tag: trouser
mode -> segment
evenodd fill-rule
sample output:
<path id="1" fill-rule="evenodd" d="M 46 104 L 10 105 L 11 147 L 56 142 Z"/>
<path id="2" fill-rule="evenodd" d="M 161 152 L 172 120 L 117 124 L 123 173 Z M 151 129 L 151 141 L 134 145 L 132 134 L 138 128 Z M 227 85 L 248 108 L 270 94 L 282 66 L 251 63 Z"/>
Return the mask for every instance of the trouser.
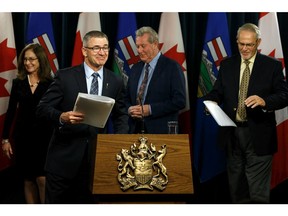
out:
<path id="1" fill-rule="evenodd" d="M 94 203 L 94 199 L 92 193 L 89 188 L 90 178 L 90 168 L 86 157 L 84 157 L 79 170 L 75 177 L 71 179 L 63 177 L 59 175 L 49 172 L 48 171 L 46 175 L 45 196 L 45 203 L 48 204 L 90 204 Z"/>
<path id="2" fill-rule="evenodd" d="M 231 143 L 228 147 L 227 158 L 227 171 L 228 175 L 231 198 L 233 203 L 269 203 L 270 199 L 270 183 L 271 179 L 272 159 L 272 155 L 268 155 L 260 156 L 255 153 L 253 145 L 251 138 L 251 133 L 248 127 L 237 127 L 235 130 L 235 142 Z"/>

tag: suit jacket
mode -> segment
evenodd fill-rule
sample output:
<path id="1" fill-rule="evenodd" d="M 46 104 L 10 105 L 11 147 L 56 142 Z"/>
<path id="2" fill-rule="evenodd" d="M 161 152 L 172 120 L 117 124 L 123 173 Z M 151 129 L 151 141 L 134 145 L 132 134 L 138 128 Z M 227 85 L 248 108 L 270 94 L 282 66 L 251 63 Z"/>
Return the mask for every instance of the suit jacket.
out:
<path id="1" fill-rule="evenodd" d="M 46 165 L 46 170 L 50 172 L 64 177 L 71 178 L 75 176 L 84 157 L 86 148 L 88 148 L 88 152 L 93 151 L 96 140 L 95 140 L 98 129 L 94 127 L 83 124 L 72 125 L 68 124 L 60 125 L 59 119 L 62 112 L 71 111 L 73 108 L 78 92 L 87 93 L 87 88 L 84 67 L 83 63 L 81 65 L 60 70 L 56 74 L 55 79 L 46 93 L 42 98 L 38 106 L 37 113 L 38 117 L 45 117 L 48 119 L 53 121 L 55 125 L 54 133 L 51 139 L 48 151 Z M 104 68 L 103 79 L 103 86 L 102 95 L 110 97 L 115 99 L 115 104 L 111 113 L 111 117 L 113 124 L 115 133 L 128 133 L 128 117 L 124 101 L 125 90 L 123 81 L 121 77 L 116 75 L 111 71 Z M 106 129 L 99 132 L 106 132 Z"/>
<path id="2" fill-rule="evenodd" d="M 288 88 L 283 75 L 281 62 L 273 58 L 257 53 L 251 74 L 248 90 L 247 97 L 253 95 L 257 95 L 264 99 L 266 103 L 266 108 L 257 107 L 253 109 L 251 108 L 247 108 L 247 112 L 248 126 L 251 131 L 255 152 L 259 155 L 274 154 L 277 150 L 277 138 L 275 114 L 275 110 L 283 108 L 288 105 Z M 222 61 L 221 63 L 218 77 L 212 90 L 205 98 L 207 100 L 211 100 L 216 101 L 219 105 L 223 105 L 223 110 L 232 120 L 236 120 L 236 113 L 238 102 L 241 57 L 238 55 Z M 226 128 L 220 127 L 219 140 L 221 146 L 225 146 L 229 142 L 233 141 L 233 133 L 234 129 L 229 127 Z"/>
<path id="3" fill-rule="evenodd" d="M 178 121 L 178 115 L 180 110 L 184 108 L 186 104 L 185 81 L 184 75 L 180 65 L 175 61 L 162 55 L 161 55 L 157 63 L 152 77 L 149 84 L 145 100 L 145 104 L 150 104 L 152 112 L 152 115 L 145 117 L 145 125 L 148 133 L 153 134 L 167 134 L 168 130 L 167 121 Z M 136 105 L 137 92 L 138 82 L 144 66 L 144 62 L 139 62 L 132 67 L 131 72 L 127 85 L 127 90 L 126 101 L 127 109 L 132 105 Z M 130 132 L 133 133 L 135 129 L 136 120 L 130 119 Z"/>

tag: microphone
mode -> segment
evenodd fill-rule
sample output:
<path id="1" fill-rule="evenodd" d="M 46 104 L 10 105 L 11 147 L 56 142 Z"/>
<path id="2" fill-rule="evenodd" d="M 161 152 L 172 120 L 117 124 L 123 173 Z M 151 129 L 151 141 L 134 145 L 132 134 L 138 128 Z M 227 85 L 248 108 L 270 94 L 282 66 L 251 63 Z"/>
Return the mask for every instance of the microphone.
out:
<path id="1" fill-rule="evenodd" d="M 141 118 L 142 116 L 141 121 L 141 134 L 144 134 L 145 133 L 145 129 L 144 116 L 144 107 L 142 97 L 142 95 L 139 95 L 138 98 L 140 103 L 141 109 Z"/>

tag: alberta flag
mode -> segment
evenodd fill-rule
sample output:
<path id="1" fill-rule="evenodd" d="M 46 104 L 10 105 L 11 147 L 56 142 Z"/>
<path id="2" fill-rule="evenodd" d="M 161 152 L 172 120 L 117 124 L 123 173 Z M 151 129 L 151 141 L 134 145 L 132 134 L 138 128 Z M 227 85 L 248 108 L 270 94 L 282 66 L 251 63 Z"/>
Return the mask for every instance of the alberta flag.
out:
<path id="1" fill-rule="evenodd" d="M 3 126 L 9 101 L 12 84 L 12 79 L 16 78 L 17 66 L 17 55 L 15 45 L 13 25 L 12 18 L 12 14 L 8 13 L 0 12 L 0 137 L 2 137 Z M 2 149 L 0 147 L 0 171 L 10 166 L 12 162 L 2 153 Z M 12 139 L 9 140 L 12 141 Z"/>
<path id="2" fill-rule="evenodd" d="M 118 28 L 116 42 L 114 52 L 113 71 L 116 73 L 121 75 L 124 79 L 125 83 L 127 83 L 130 72 L 131 67 L 140 60 L 137 50 L 135 42 L 135 33 L 137 29 L 136 18 L 135 13 L 130 13 L 126 12 L 128 13 L 119 13 L 118 20 Z"/>
<path id="3" fill-rule="evenodd" d="M 163 54 L 168 57 L 177 61 L 182 68 L 184 74 L 186 86 L 186 107 L 180 112 L 179 119 L 179 129 L 180 133 L 190 134 L 190 142 L 191 140 L 191 133 L 192 129 L 191 128 L 190 107 L 189 98 L 188 83 L 187 74 L 186 59 L 184 46 L 180 21 L 179 14 L 175 12 L 166 12 L 161 14 L 159 29 L 159 39 L 160 49 Z"/>
<path id="4" fill-rule="evenodd" d="M 52 22 L 50 13 L 30 13 L 29 18 L 27 30 L 27 34 L 26 43 L 39 43 L 45 49 L 53 74 L 57 71 L 59 67 L 57 58 L 56 53 L 56 47 L 54 37 Z"/>
<path id="5" fill-rule="evenodd" d="M 119 13 L 118 18 L 118 25 L 115 48 L 113 54 L 113 71 L 117 74 L 122 76 L 124 81 L 125 85 L 127 84 L 130 73 L 131 67 L 140 60 L 137 50 L 135 42 L 135 33 L 137 29 L 136 18 L 135 13 L 123 12 L 124 13 Z M 108 120 L 108 133 L 113 133 L 112 124 L 110 117 Z"/>
<path id="6" fill-rule="evenodd" d="M 193 142 L 193 153 L 194 165 L 199 176 L 200 182 L 204 182 L 212 178 L 226 170 L 226 162 L 225 153 L 218 147 L 217 140 L 218 125 L 217 124 L 211 115 L 206 115 L 202 97 L 208 93 L 211 90 L 218 75 L 218 71 L 221 60 L 231 55 L 230 41 L 226 13 L 209 13 L 207 22 L 206 33 L 202 54 L 201 67 L 199 76 L 195 125 L 195 132 Z"/>
<path id="7" fill-rule="evenodd" d="M 72 60 L 72 66 L 78 65 L 82 63 L 83 63 L 84 59 L 83 57 L 81 47 L 82 49 L 82 40 L 85 34 L 90 31 L 93 30 L 97 30 L 101 31 L 100 14 L 97 12 L 86 12 L 84 13 L 80 13 L 79 15 L 77 28 L 76 33 L 74 48 Z"/>
<path id="8" fill-rule="evenodd" d="M 274 156 L 272 164 L 272 169 L 271 188 L 273 188 L 283 181 L 288 179 L 288 107 L 285 108 L 277 111 L 276 112 L 277 131 L 278 141 L 278 152 Z M 283 72 L 284 76 L 286 76 L 284 60 L 279 29 L 277 15 L 274 11 L 270 13 L 260 13 L 259 20 L 259 28 L 261 32 L 261 42 L 258 48 L 261 53 L 265 54 L 278 59 L 282 62 L 283 68 Z"/>

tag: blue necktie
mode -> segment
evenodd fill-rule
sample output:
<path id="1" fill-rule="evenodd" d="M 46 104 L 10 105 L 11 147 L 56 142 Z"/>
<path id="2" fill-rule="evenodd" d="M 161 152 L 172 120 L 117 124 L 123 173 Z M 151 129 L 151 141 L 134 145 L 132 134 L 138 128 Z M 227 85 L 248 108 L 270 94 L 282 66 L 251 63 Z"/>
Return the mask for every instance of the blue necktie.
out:
<path id="1" fill-rule="evenodd" d="M 98 80 L 99 74 L 95 72 L 91 75 L 93 76 L 92 84 L 91 82 L 90 94 L 94 94 L 98 95 Z"/>

